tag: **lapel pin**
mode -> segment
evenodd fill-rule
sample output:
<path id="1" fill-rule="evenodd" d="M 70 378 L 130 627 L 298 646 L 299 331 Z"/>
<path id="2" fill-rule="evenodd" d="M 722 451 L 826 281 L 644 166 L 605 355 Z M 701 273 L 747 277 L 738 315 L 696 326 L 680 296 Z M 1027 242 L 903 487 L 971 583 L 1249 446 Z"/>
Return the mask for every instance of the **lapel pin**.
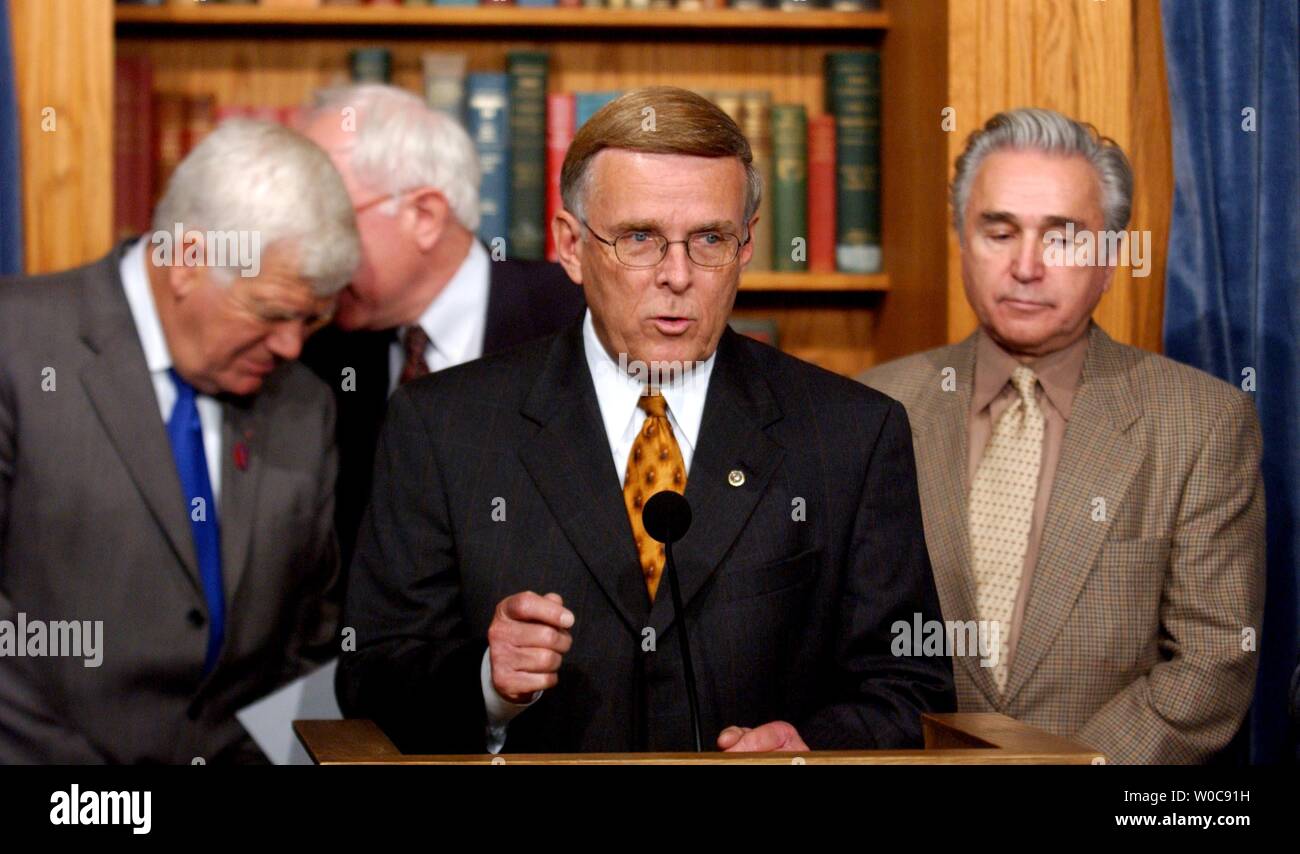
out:
<path id="1" fill-rule="evenodd" d="M 242 441 L 237 441 L 234 446 L 233 450 L 234 462 L 238 471 L 243 472 L 247 470 L 249 463 L 249 451 L 247 445 Z"/>
<path id="2" fill-rule="evenodd" d="M 728 475 L 728 483 L 733 487 L 741 487 L 745 482 L 745 476 L 744 472 L 738 469 L 732 469 Z"/>

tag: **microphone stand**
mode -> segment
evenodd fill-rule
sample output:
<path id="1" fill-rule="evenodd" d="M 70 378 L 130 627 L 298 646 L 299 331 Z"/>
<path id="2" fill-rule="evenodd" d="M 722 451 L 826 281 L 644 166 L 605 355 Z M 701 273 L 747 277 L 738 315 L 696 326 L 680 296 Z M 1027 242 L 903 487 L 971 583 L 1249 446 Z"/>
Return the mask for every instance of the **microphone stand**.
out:
<path id="1" fill-rule="evenodd" d="M 674 609 L 677 616 L 681 639 L 680 648 L 684 672 L 692 728 L 696 752 L 703 752 L 698 698 L 690 648 L 688 632 L 675 563 L 673 555 L 673 542 L 665 542 L 666 564 L 665 571 L 668 577 Z"/>

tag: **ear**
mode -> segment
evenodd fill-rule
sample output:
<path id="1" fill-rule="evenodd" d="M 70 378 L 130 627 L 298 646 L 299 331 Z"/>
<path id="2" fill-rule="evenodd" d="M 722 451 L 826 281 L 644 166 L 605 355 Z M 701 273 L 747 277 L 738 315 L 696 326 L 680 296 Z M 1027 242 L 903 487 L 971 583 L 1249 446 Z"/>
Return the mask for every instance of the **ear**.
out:
<path id="1" fill-rule="evenodd" d="M 422 188 L 411 193 L 411 206 L 406 216 L 410 217 L 411 229 L 417 245 L 421 251 L 428 252 L 435 246 L 449 223 L 451 216 L 450 207 L 444 195 L 435 188 Z"/>
<path id="2" fill-rule="evenodd" d="M 562 209 L 557 211 L 551 225 L 559 262 L 573 282 L 579 285 L 583 284 L 581 259 L 579 253 L 579 247 L 583 227 L 574 215 L 566 210 Z"/>
<path id="3" fill-rule="evenodd" d="M 754 249 L 754 240 L 753 238 L 755 227 L 760 218 L 759 214 L 755 213 L 748 223 L 745 234 L 749 235 L 749 240 L 742 246 L 738 258 L 741 269 L 745 268 L 752 257 Z"/>

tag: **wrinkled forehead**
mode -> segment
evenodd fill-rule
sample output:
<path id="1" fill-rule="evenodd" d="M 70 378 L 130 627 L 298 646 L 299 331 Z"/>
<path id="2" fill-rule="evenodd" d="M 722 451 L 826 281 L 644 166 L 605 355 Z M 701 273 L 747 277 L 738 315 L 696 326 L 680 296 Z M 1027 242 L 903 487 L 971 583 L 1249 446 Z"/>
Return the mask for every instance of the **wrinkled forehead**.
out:
<path id="1" fill-rule="evenodd" d="M 728 220 L 738 225 L 743 216 L 746 193 L 746 173 L 741 161 L 734 157 L 707 157 L 679 154 L 665 154 L 608 148 L 599 152 L 591 161 L 586 207 L 589 215 L 610 223 L 631 219 L 659 220 L 688 227 L 704 223 Z"/>

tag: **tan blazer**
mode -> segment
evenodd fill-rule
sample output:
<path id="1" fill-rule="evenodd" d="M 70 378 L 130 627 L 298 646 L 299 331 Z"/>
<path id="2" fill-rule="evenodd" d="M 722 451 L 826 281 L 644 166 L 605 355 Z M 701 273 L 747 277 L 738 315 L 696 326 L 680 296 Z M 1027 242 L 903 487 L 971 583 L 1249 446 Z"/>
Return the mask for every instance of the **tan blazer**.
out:
<path id="1" fill-rule="evenodd" d="M 1114 341 L 1094 324 L 1079 387 L 1066 430 L 1022 628 L 1003 695 L 977 655 L 953 656 L 960 711 L 997 711 L 1089 744 L 1116 762 L 1201 762 L 1228 744 L 1250 705 L 1257 665 L 1255 642 L 1261 625 L 1264 585 L 1264 493 L 1259 468 L 1261 438 L 1251 396 L 1196 369 Z M 976 335 L 964 341 L 881 365 L 862 376 L 863 381 L 903 402 L 911 420 L 926 536 L 945 620 L 976 620 L 968 528 L 968 415 L 973 384 Z"/>

